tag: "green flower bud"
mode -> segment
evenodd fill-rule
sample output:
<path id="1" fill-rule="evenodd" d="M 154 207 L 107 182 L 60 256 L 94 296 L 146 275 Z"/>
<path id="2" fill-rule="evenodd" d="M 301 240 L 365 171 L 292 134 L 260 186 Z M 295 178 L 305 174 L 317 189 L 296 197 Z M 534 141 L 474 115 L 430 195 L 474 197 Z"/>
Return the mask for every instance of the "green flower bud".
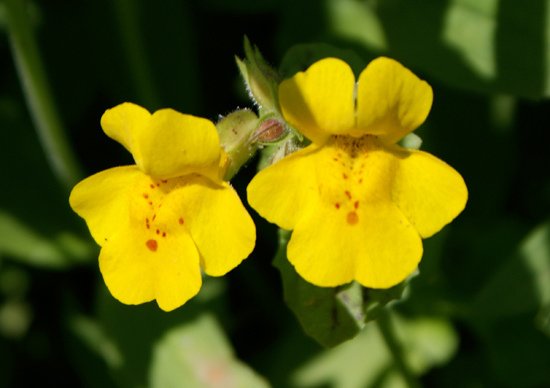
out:
<path id="1" fill-rule="evenodd" d="M 227 116 L 222 118 L 216 125 L 220 139 L 220 143 L 226 154 L 227 160 L 225 160 L 226 168 L 225 178 L 229 179 L 236 174 L 239 169 L 253 156 L 257 149 L 257 143 L 253 140 L 253 135 L 259 124 L 259 120 L 255 113 L 248 109 L 241 109 L 233 112 Z"/>
<path id="2" fill-rule="evenodd" d="M 244 42 L 245 56 L 244 60 L 236 57 L 236 61 L 245 83 L 248 92 L 252 100 L 257 104 L 262 115 L 271 112 L 279 112 L 277 93 L 279 80 L 279 76 L 273 68 L 267 64 L 257 47 L 251 45 L 249 40 L 245 37 Z"/>

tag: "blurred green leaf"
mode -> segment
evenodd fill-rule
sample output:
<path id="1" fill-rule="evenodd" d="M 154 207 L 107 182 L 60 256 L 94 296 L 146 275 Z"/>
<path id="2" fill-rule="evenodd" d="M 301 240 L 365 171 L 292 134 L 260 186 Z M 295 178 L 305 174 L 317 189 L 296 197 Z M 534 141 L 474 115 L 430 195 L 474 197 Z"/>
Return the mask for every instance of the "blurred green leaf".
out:
<path id="1" fill-rule="evenodd" d="M 160 310 L 155 302 L 134 306 L 125 305 L 114 299 L 108 292 L 102 283 L 97 306 L 98 324 L 101 328 L 103 335 L 113 341 L 113 346 L 120 351 L 121 362 L 111 366 L 114 377 L 119 385 L 129 387 L 139 387 L 146 386 L 148 379 L 147 372 L 151 362 L 153 347 L 166 332 L 184 323 L 192 320 L 207 310 L 214 311 L 225 317 L 227 305 L 225 298 L 225 284 L 222 279 L 212 278 L 205 278 L 199 294 L 181 307 L 169 313 Z"/>
<path id="2" fill-rule="evenodd" d="M 384 31 L 380 21 L 375 12 L 375 7 L 372 1 L 340 0 L 326 0 L 329 27 L 335 34 L 339 36 L 361 44 L 375 51 L 387 50 L 387 44 Z"/>
<path id="3" fill-rule="evenodd" d="M 472 319 L 479 320 L 493 320 L 529 312 L 535 312 L 544 306 L 550 304 L 550 222 L 546 222 L 533 230 L 520 245 L 515 253 L 505 261 L 501 267 L 479 293 L 472 304 Z"/>
<path id="4" fill-rule="evenodd" d="M 7 144 L 0 153 L 0 166 L 2 166 L 2 190 L 0 190 L 0 250 L 5 256 L 31 265 L 52 268 L 62 268 L 89 261 L 96 251 L 95 244 L 81 233 L 84 229 L 78 218 L 70 209 L 68 202 L 68 193 L 60 188 L 47 164 L 46 159 L 28 117 L 24 111 L 21 101 L 0 94 L 0 140 L 0 144 Z"/>
<path id="5" fill-rule="evenodd" d="M 422 70 L 455 87 L 494 93 L 504 93 L 533 98 L 550 96 L 550 47 L 547 43 L 550 35 L 550 9 L 548 0 L 532 0 L 529 5 L 513 0 L 450 0 L 446 1 L 404 0 L 367 1 L 349 0 L 329 0 L 328 24 L 333 35 L 352 44 L 361 45 L 369 53 L 379 52 L 382 48 L 386 53 Z"/>
<path id="6" fill-rule="evenodd" d="M 497 382 L 496 386 L 513 388 L 518 387 L 545 387 L 550 386 L 550 375 L 547 370 L 550 363 L 550 339 L 536 327 L 532 314 L 521 314 L 495 321 L 481 331 L 483 349 L 486 353 L 491 372 Z"/>
<path id="7" fill-rule="evenodd" d="M 87 347 L 100 357 L 110 368 L 117 368 L 121 366 L 123 362 L 123 358 L 118 348 L 111 338 L 108 337 L 103 329 L 98 323 L 97 321 L 82 315 L 75 315 L 70 320 L 69 325 L 74 333 L 81 341 L 85 343 Z"/>
<path id="8" fill-rule="evenodd" d="M 289 77 L 300 71 L 304 71 L 308 66 L 321 59 L 327 57 L 334 57 L 339 58 L 347 62 L 354 71 L 357 76 L 365 65 L 365 61 L 352 50 L 339 48 L 325 43 L 309 43 L 307 44 L 297 44 L 292 46 L 285 54 L 281 62 L 279 70 L 283 77 Z"/>
<path id="9" fill-rule="evenodd" d="M 113 338 L 109 337 L 96 318 L 86 316 L 82 314 L 71 311 L 66 319 L 65 342 L 69 357 L 69 361 L 72 368 L 76 369 L 82 380 L 86 382 L 86 387 L 103 388 L 115 387 L 115 383 L 111 372 L 112 368 L 119 366 L 123 361 L 121 353 Z"/>
<path id="10" fill-rule="evenodd" d="M 340 388 L 354 388 L 374 386 L 379 387 L 406 387 L 405 383 L 393 367 L 393 361 L 379 330 L 375 323 L 368 323 L 360 335 L 336 348 L 325 351 L 298 369 L 293 377 L 294 384 L 298 387 L 334 386 Z M 458 342 L 457 336 L 450 324 L 443 320 L 433 318 L 393 319 L 396 332 L 403 346 L 405 356 L 415 371 L 420 374 L 437 365 L 441 365 L 448 361 L 456 351 Z"/>
<path id="11" fill-rule="evenodd" d="M 87 262 L 89 257 L 91 257 L 95 249 L 90 241 L 68 231 L 62 231 L 53 236 L 46 236 L 35 230 L 30 226 L 24 224 L 13 216 L 5 212 L 0 209 L 0 252 L 25 263 L 41 267 L 58 268 L 64 268 L 73 264 Z"/>
<path id="12" fill-rule="evenodd" d="M 286 258 L 286 249 L 290 233 L 291 232 L 280 230 L 279 235 L 279 248 L 274 260 L 274 264 L 280 271 L 283 283 L 284 297 L 286 303 L 296 316 L 306 333 L 325 347 L 332 347 L 352 338 L 357 335 L 364 325 L 363 301 L 361 287 L 356 282 L 346 286 L 335 288 L 323 288 L 312 285 L 299 276 Z"/>
<path id="13" fill-rule="evenodd" d="M 224 387 L 263 388 L 269 386 L 265 380 L 236 358 L 230 344 L 223 334 L 222 329 L 213 317 L 209 315 L 203 315 L 193 321 L 169 330 L 155 346 L 150 372 L 150 388 L 183 388 Z"/>

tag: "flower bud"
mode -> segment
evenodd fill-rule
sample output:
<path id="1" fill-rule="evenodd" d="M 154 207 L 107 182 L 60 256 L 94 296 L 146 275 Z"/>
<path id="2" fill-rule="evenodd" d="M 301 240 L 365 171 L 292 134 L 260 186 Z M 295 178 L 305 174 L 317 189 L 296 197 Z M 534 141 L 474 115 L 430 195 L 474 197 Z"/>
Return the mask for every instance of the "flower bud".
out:
<path id="1" fill-rule="evenodd" d="M 274 118 L 263 120 L 254 133 L 254 139 L 255 141 L 263 144 L 276 142 L 282 139 L 287 133 L 285 128 L 285 124 L 281 121 Z"/>
<path id="2" fill-rule="evenodd" d="M 258 105 L 261 114 L 279 111 L 278 106 L 277 94 L 279 77 L 276 71 L 265 61 L 258 48 L 250 44 L 249 40 L 245 37 L 244 43 L 245 55 L 244 60 L 236 57 L 236 61 L 245 83 L 250 96 L 254 102 Z"/>
<path id="3" fill-rule="evenodd" d="M 241 109 L 233 112 L 219 121 L 216 125 L 220 139 L 220 143 L 226 154 L 227 161 L 225 161 L 226 169 L 225 178 L 229 179 L 253 156 L 257 149 L 256 143 L 253 139 L 253 134 L 258 126 L 259 120 L 255 113 L 247 109 Z"/>

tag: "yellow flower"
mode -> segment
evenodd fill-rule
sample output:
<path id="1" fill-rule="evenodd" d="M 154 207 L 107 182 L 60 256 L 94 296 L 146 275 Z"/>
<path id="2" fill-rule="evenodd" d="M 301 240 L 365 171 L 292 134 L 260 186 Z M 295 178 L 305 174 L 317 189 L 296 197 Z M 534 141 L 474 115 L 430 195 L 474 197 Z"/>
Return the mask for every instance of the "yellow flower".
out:
<path id="1" fill-rule="evenodd" d="M 220 162 L 222 154 L 215 126 L 209 120 L 179 113 L 170 109 L 163 109 L 151 114 L 144 108 L 130 103 L 124 103 L 106 111 L 101 120 L 102 127 L 107 135 L 120 143 L 133 155 L 136 165 L 117 167 L 100 172 L 78 183 L 72 191 L 70 198 L 71 208 L 86 220 L 92 236 L 101 247 L 99 258 L 100 269 L 107 286 L 114 297 L 126 304 L 138 304 L 156 299 L 161 309 L 169 311 L 179 307 L 198 292 L 202 284 L 201 269 L 209 276 L 222 276 L 237 265 L 252 252 L 255 241 L 255 227 L 235 191 L 220 178 L 223 174 Z"/>
<path id="2" fill-rule="evenodd" d="M 357 85 L 350 66 L 338 59 L 332 58 L 323 59 L 279 86 L 280 105 L 285 119 L 312 141 L 311 145 L 288 156 L 257 174 L 248 187 L 248 201 L 263 217 L 284 229 L 293 231 L 287 250 L 288 259 L 305 280 L 319 286 L 336 286 L 355 280 L 366 287 L 387 288 L 399 283 L 415 270 L 422 255 L 422 239 L 431 236 L 456 217 L 464 208 L 467 198 L 467 190 L 463 179 L 453 168 L 426 152 L 406 149 L 395 143 L 404 136 L 418 127 L 428 115 L 432 102 L 432 91 L 430 86 L 394 60 L 382 57 L 371 62 L 360 74 Z"/>

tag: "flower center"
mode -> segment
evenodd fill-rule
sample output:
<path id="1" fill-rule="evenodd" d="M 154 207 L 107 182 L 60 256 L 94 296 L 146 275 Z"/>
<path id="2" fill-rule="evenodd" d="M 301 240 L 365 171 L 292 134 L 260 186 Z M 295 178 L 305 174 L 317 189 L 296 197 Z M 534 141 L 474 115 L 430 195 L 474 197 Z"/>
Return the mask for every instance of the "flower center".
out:
<path id="1" fill-rule="evenodd" d="M 350 136 L 333 136 L 327 145 L 327 151 L 329 154 L 329 165 L 321 167 L 320 171 L 322 175 L 321 196 L 330 202 L 335 210 L 341 213 L 348 225 L 356 225 L 360 222 L 359 211 L 361 205 L 365 200 L 365 181 L 367 172 L 366 169 L 368 165 L 367 161 L 370 151 L 378 149 L 375 136 L 368 135 L 359 138 L 355 138 Z"/>
<path id="2" fill-rule="evenodd" d="M 183 215 L 178 215 L 174 216 L 170 210 L 166 211 L 163 207 L 163 203 L 170 192 L 182 184 L 179 178 L 165 180 L 156 180 L 152 179 L 141 187 L 141 199 L 137 211 L 141 212 L 142 224 L 145 229 L 146 240 L 145 241 L 145 247 L 151 252 L 157 252 L 162 240 L 167 238 L 175 226 L 183 226 L 185 222 Z"/>

